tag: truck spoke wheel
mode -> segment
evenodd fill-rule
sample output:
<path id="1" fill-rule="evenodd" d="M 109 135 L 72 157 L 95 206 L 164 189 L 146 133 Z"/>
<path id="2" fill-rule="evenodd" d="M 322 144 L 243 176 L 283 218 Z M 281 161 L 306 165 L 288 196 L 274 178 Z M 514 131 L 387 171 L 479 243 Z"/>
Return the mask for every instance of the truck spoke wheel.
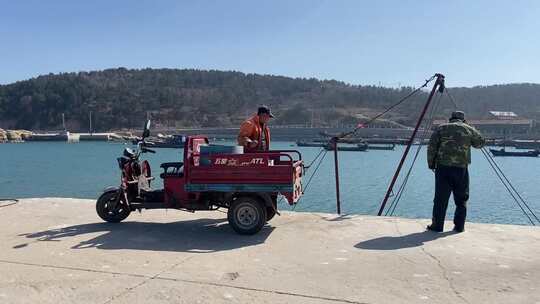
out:
<path id="1" fill-rule="evenodd" d="M 228 217 L 229 223 L 236 232 L 240 234 L 254 234 L 261 230 L 266 222 L 266 209 L 263 203 L 258 199 L 251 197 L 238 197 L 231 205 L 228 211 Z"/>
<path id="2" fill-rule="evenodd" d="M 99 197 L 96 203 L 96 211 L 100 218 L 108 222 L 112 222 L 116 223 L 121 221 L 128 217 L 131 212 L 122 201 L 119 202 L 115 209 L 111 209 L 110 204 L 116 200 L 117 196 L 117 191 L 111 191 L 103 194 Z"/>

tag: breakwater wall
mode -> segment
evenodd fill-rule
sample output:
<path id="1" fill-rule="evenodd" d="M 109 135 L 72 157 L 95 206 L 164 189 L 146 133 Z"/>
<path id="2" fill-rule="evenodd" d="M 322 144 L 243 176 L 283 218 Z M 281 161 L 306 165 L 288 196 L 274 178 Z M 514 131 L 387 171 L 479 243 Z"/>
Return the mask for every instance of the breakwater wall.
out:
<path id="1" fill-rule="evenodd" d="M 321 138 L 321 134 L 328 134 L 332 135 L 350 131 L 350 128 L 283 128 L 271 126 L 270 129 L 272 139 L 282 141 L 311 140 Z M 207 128 L 203 129 L 185 129 L 169 130 L 165 129 L 152 131 L 154 134 L 158 132 L 169 133 L 172 131 L 184 135 L 195 135 L 200 134 L 209 136 L 211 138 L 221 138 L 235 140 L 238 134 L 238 128 Z M 413 131 L 409 129 L 373 128 L 364 128 L 357 131 L 356 136 L 361 137 L 397 138 L 409 138 Z"/>

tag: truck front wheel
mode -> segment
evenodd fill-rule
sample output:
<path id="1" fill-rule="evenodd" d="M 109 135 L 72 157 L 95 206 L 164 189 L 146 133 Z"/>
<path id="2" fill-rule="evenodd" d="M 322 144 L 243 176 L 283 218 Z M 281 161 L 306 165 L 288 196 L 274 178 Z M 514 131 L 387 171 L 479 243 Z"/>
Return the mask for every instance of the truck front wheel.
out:
<path id="1" fill-rule="evenodd" d="M 250 235 L 254 234 L 260 231 L 265 224 L 267 218 L 266 209 L 263 203 L 256 198 L 250 197 L 240 197 L 233 201 L 228 211 L 228 221 L 232 228 L 239 234 Z"/>
<path id="2" fill-rule="evenodd" d="M 110 207 L 112 202 L 116 200 L 118 194 L 117 191 L 110 191 L 102 194 L 98 199 L 96 205 L 96 211 L 100 218 L 108 222 L 116 223 L 120 222 L 129 216 L 131 210 L 125 206 L 121 200 L 114 209 L 114 210 Z"/>

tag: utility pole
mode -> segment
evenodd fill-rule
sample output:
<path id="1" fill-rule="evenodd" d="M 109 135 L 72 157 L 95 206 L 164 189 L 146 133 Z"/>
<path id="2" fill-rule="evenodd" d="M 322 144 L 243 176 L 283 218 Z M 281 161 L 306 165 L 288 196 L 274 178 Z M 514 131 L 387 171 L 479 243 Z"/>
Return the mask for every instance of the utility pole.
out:
<path id="1" fill-rule="evenodd" d="M 64 131 L 68 131 L 66 129 L 65 122 L 65 118 L 64 113 L 61 114 L 62 118 L 62 124 Z"/>
<path id="2" fill-rule="evenodd" d="M 92 111 L 90 111 L 89 114 L 89 133 L 91 134 L 93 133 L 92 126 Z"/>
<path id="3" fill-rule="evenodd" d="M 338 215 L 341 215 L 341 208 L 340 195 L 339 178 L 339 174 L 338 153 L 338 144 L 339 138 L 334 136 L 331 140 L 332 147 L 334 151 L 335 176 L 336 197 L 336 210 Z"/>

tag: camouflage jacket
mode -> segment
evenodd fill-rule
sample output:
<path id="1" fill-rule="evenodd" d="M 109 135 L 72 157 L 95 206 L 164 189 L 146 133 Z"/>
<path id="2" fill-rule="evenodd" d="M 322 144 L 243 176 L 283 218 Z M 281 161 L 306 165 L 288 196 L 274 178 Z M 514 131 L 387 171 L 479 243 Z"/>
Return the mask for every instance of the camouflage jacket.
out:
<path id="1" fill-rule="evenodd" d="M 433 133 L 430 139 L 427 155 L 428 165 L 430 169 L 435 169 L 438 165 L 458 167 L 467 167 L 471 162 L 471 156 L 470 147 L 479 148 L 484 147 L 485 140 L 479 132 L 473 127 L 464 122 L 457 120 L 451 120 L 450 122 L 438 126 Z"/>

